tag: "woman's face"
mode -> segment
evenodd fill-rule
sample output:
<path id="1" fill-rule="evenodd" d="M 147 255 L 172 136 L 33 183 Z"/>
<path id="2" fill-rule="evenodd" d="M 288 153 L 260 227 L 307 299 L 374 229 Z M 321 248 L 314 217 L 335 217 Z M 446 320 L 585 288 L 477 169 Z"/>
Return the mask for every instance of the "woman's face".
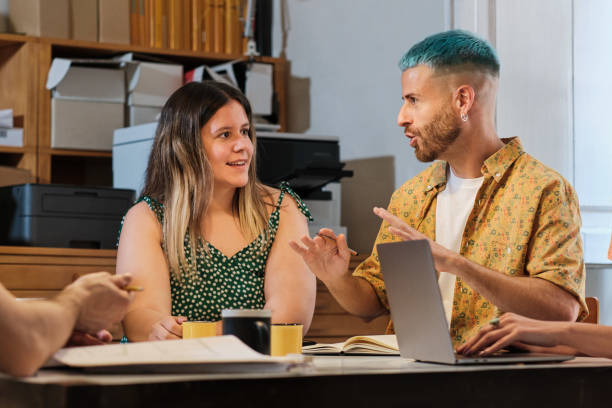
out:
<path id="1" fill-rule="evenodd" d="M 248 173 L 253 153 L 253 145 L 249 135 L 249 122 L 245 110 L 239 102 L 232 100 L 218 110 L 201 129 L 202 144 L 213 171 L 215 187 L 230 187 L 237 188 L 245 186 L 248 181 Z"/>

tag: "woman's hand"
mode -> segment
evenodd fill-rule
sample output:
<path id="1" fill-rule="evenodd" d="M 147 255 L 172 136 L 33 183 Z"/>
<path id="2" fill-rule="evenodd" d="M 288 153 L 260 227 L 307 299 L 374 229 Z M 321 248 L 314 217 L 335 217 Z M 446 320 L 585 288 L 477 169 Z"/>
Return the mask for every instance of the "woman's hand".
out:
<path id="1" fill-rule="evenodd" d="M 159 340 L 171 340 L 182 339 L 182 323 L 188 319 L 183 316 L 169 316 L 153 324 L 151 329 L 148 340 L 150 341 Z"/>
<path id="2" fill-rule="evenodd" d="M 491 323 L 484 327 L 473 337 L 464 344 L 457 348 L 458 353 L 466 355 L 473 355 L 475 354 L 483 356 L 489 355 L 505 347 L 512 345 L 523 349 L 534 350 L 541 352 L 546 352 L 547 348 L 550 352 L 555 352 L 557 348 L 551 349 L 559 345 L 560 337 L 562 331 L 569 322 L 557 322 L 536 320 L 528 318 L 512 313 L 506 313 L 497 319 L 493 319 Z"/>

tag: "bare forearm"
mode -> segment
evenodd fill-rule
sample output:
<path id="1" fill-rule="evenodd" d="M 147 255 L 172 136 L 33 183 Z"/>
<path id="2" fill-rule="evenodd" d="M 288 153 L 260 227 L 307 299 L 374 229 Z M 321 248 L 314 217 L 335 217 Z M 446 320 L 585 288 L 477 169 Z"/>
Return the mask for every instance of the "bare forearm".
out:
<path id="1" fill-rule="evenodd" d="M 386 312 L 386 309 L 382 306 L 374 289 L 366 280 L 348 275 L 330 282 L 324 282 L 331 293 L 341 306 L 351 314 L 367 319 L 372 319 Z"/>
<path id="2" fill-rule="evenodd" d="M 568 346 L 582 353 L 590 356 L 612 358 L 612 327 L 585 323 L 567 323 L 560 332 L 559 339 L 559 344 Z"/>
<path id="3" fill-rule="evenodd" d="M 140 308 L 129 311 L 126 315 L 122 323 L 125 335 L 131 341 L 148 341 L 153 325 L 169 315 L 165 314 L 149 308 Z"/>
<path id="4" fill-rule="evenodd" d="M 466 259 L 458 256 L 453 263 L 453 271 L 473 289 L 505 312 L 512 312 L 532 318 L 543 320 L 575 321 L 578 316 L 580 306 L 578 302 L 571 294 L 550 282 L 539 278 L 523 277 L 512 277 L 496 271 L 491 270 Z"/>
<path id="5" fill-rule="evenodd" d="M 308 331 L 312 320 L 314 305 L 314 298 L 312 302 L 298 304 L 292 303 L 290 308 L 282 305 L 287 303 L 285 302 L 279 302 L 273 299 L 270 299 L 263 308 L 271 310 L 271 319 L 272 323 L 298 323 L 303 325 L 303 334 L 305 335 Z"/>
<path id="6" fill-rule="evenodd" d="M 53 353 L 64 345 L 72 332 L 77 316 L 76 310 L 71 306 L 55 300 L 47 302 L 15 302 L 13 312 L 7 315 L 10 319 L 1 319 L 0 324 L 0 330 L 3 334 L 0 347 L 3 351 L 0 360 L 2 371 L 18 376 L 27 376 L 33 374 Z"/>

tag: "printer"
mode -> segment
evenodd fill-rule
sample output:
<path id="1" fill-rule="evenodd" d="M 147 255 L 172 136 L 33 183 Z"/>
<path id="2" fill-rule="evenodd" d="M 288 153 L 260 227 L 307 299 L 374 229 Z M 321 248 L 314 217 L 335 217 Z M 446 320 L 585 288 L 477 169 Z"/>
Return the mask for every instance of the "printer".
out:
<path id="1" fill-rule="evenodd" d="M 105 187 L 90 187 L 48 184 L 24 184 L 0 188 L 0 245 L 17 245 L 70 248 L 115 249 L 122 218 L 134 201 L 134 191 L 130 190 Z"/>
<path id="2" fill-rule="evenodd" d="M 349 170 L 344 170 L 344 163 L 340 162 L 338 138 L 289 133 L 265 132 L 257 132 L 257 170 L 258 178 L 265 184 L 274 186 L 283 181 L 288 182 L 309 208 L 314 220 L 309 226 L 309 232 L 312 237 L 323 227 L 330 228 L 337 234 L 342 233 L 346 234 L 346 228 L 340 225 L 341 217 L 341 186 L 339 182 L 343 177 L 352 177 L 353 172 Z"/>
<path id="3" fill-rule="evenodd" d="M 257 131 L 257 174 L 261 182 L 268 185 L 275 186 L 286 180 L 307 204 L 315 221 L 309 224 L 309 230 L 311 237 L 324 227 L 330 228 L 336 233 L 346 233 L 346 228 L 340 225 L 341 189 L 339 181 L 344 177 L 351 177 L 354 172 L 343 169 L 344 165 L 339 159 L 339 147 L 338 138 L 330 137 L 323 137 L 299 134 Z M 157 125 L 155 122 L 116 130 L 114 134 L 113 147 L 113 184 L 115 188 L 124 188 L 133 189 L 139 194 L 143 188 L 146 168 Z"/>

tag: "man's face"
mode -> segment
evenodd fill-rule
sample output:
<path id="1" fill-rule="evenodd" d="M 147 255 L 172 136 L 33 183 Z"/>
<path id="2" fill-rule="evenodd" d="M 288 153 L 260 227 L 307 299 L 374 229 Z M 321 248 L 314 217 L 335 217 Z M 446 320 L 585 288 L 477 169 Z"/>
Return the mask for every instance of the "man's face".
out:
<path id="1" fill-rule="evenodd" d="M 410 144 L 415 150 L 415 154 L 418 160 L 424 162 L 429 162 L 439 158 L 456 139 L 460 131 L 460 121 L 452 107 L 452 91 L 448 84 L 443 77 L 433 75 L 433 71 L 425 65 L 419 65 L 403 72 L 401 78 L 403 104 L 398 115 L 398 125 L 404 128 L 404 133 L 410 140 Z"/>

